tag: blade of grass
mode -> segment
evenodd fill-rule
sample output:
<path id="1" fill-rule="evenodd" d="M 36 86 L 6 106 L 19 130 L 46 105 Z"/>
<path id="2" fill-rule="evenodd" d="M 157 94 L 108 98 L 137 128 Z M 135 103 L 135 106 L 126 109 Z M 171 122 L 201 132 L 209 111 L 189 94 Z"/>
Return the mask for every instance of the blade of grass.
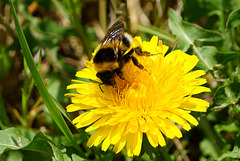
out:
<path id="1" fill-rule="evenodd" d="M 31 76 L 31 80 L 28 90 L 27 95 L 27 99 L 29 99 L 33 89 L 33 87 L 35 83 L 33 78 Z M 41 65 L 42 59 L 42 50 L 40 50 L 38 63 L 37 68 L 39 70 Z"/>
<path id="2" fill-rule="evenodd" d="M 32 56 L 27 42 L 18 20 L 14 6 L 12 0 L 10 0 L 10 2 L 12 10 L 16 28 L 18 35 L 19 40 L 21 48 L 22 48 L 23 54 L 25 58 L 31 73 L 33 77 L 37 87 L 51 115 L 58 126 L 66 137 L 72 144 L 76 149 L 82 157 L 86 158 L 85 154 L 83 152 L 77 143 L 72 134 L 66 123 L 55 104 L 49 93 L 46 88 L 40 75 L 35 64 Z"/>
<path id="3" fill-rule="evenodd" d="M 25 121 L 28 121 L 26 117 L 27 117 L 28 109 L 28 101 L 31 95 L 34 84 L 35 83 L 33 77 L 32 79 L 31 75 L 28 75 L 28 73 L 27 69 L 28 69 L 26 60 L 24 57 L 23 61 L 24 67 L 24 79 L 22 91 L 22 116 Z M 37 69 L 39 69 L 41 64 L 41 59 L 42 57 L 41 50 L 40 50 L 38 66 L 37 65 Z M 28 79 L 31 79 L 31 82 L 30 80 Z M 29 80 L 30 81 L 30 85 L 29 82 Z M 25 125 L 27 125 L 26 123 Z"/>
<path id="4" fill-rule="evenodd" d="M 65 117 L 66 118 L 67 118 L 69 122 L 72 122 L 72 118 L 61 105 L 53 96 L 51 96 L 54 101 L 54 102 L 60 111 Z M 80 133 L 83 138 L 84 141 L 85 139 L 86 143 L 89 138 L 89 136 L 81 129 L 77 129 L 79 133 Z M 97 155 L 101 160 L 102 158 L 100 151 L 95 147 L 92 147 L 90 150 L 94 153 L 97 154 Z M 82 145 L 86 148 L 89 148 L 84 146 L 86 145 Z M 75 128 L 77 127 L 75 126 L 74 126 Z"/>
<path id="5" fill-rule="evenodd" d="M 28 111 L 27 100 L 28 100 L 27 95 L 28 80 L 27 69 L 27 63 L 24 57 L 23 61 L 24 73 L 24 78 L 22 92 L 22 116 L 25 121 L 26 121 L 26 116 Z"/>
<path id="6" fill-rule="evenodd" d="M 68 118 L 66 119 L 70 122 L 72 122 L 72 118 L 71 117 L 61 105 L 52 95 L 49 95 L 53 98 L 52 99 L 54 102 L 59 111 L 66 117 L 64 118 Z"/>
<path id="7" fill-rule="evenodd" d="M 0 91 L 0 119 L 2 122 L 2 124 L 7 125 L 9 124 L 9 120 L 7 114 L 3 101 L 2 96 Z"/>
<path id="8" fill-rule="evenodd" d="M 156 35 L 165 40 L 167 40 L 171 42 L 175 42 L 176 40 L 174 36 L 161 29 L 154 26 L 149 26 L 137 24 L 135 28 L 140 31 L 146 32 L 152 35 Z"/>

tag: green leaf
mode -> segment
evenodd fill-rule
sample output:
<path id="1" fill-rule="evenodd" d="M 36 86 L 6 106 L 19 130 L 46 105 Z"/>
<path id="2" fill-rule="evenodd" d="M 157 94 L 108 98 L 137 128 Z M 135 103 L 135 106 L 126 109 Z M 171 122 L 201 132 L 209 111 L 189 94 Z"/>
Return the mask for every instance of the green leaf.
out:
<path id="1" fill-rule="evenodd" d="M 72 27 L 68 27 L 62 26 L 56 23 L 56 22 L 49 19 L 45 19 L 43 20 L 39 19 L 38 23 L 34 26 L 39 30 L 40 30 L 42 35 L 45 35 L 45 38 L 46 40 L 48 35 L 48 39 L 52 38 L 50 37 L 59 39 L 61 38 L 65 38 L 69 36 L 74 36 L 78 34 L 74 31 Z"/>
<path id="2" fill-rule="evenodd" d="M 72 157 L 73 161 L 86 161 L 86 160 L 82 158 L 75 154 L 72 154 Z"/>
<path id="3" fill-rule="evenodd" d="M 194 53 L 200 60 L 197 65 L 198 68 L 205 70 L 212 70 L 215 65 L 220 64 L 224 64 L 229 61 L 238 58 L 240 58 L 240 52 L 218 52 L 216 48 L 212 46 L 208 46 L 198 47 L 193 46 L 194 51 L 193 55 Z"/>
<path id="4" fill-rule="evenodd" d="M 25 137 L 23 133 L 18 129 L 12 128 L 8 128 L 10 129 L 2 130 L 0 132 L 1 137 L 0 142 L 0 154 L 1 154 L 7 149 L 14 149 L 12 150 L 20 149 L 25 146 L 29 143 L 29 139 Z"/>
<path id="5" fill-rule="evenodd" d="M 218 64 L 224 64 L 231 60 L 233 60 L 239 58 L 240 58 L 240 52 L 219 52 L 218 50 L 216 57 L 216 61 L 217 59 Z"/>
<path id="6" fill-rule="evenodd" d="M 240 129 L 239 124 L 235 122 L 231 122 L 231 123 L 226 125 L 220 124 L 215 125 L 214 127 L 217 133 L 218 131 L 219 135 L 222 131 L 230 133 L 234 133 L 237 134 L 238 133 Z"/>
<path id="7" fill-rule="evenodd" d="M 220 87 L 219 88 L 216 93 L 213 99 L 214 104 L 214 108 L 223 108 L 227 107 L 227 106 L 232 104 L 233 105 L 239 101 L 240 97 L 240 88 L 239 90 L 240 84 L 240 76 L 239 71 L 240 73 L 240 67 L 238 66 L 235 71 L 236 72 L 233 72 L 230 79 L 225 80 L 224 85 Z"/>
<path id="8" fill-rule="evenodd" d="M 20 149 L 25 150 L 36 151 L 50 155 L 52 155 L 52 151 L 50 146 L 48 145 L 47 140 L 47 139 L 43 133 L 37 133 L 33 138 L 33 134 L 36 133 L 32 130 L 28 130 L 17 128 L 9 128 L 5 130 L 1 130 L 0 133 L 1 138 L 0 141 L 0 154 L 9 149 L 14 150 L 18 150 Z"/>
<path id="9" fill-rule="evenodd" d="M 67 155 L 67 151 L 65 147 L 63 146 L 60 148 L 54 144 L 51 140 L 55 140 L 58 145 L 63 143 L 66 142 L 65 144 L 69 144 L 67 140 L 63 138 L 62 137 L 61 142 L 57 141 L 57 143 L 56 139 L 59 139 L 59 137 L 55 137 L 50 139 L 44 134 L 40 132 L 39 131 L 36 135 L 34 131 L 21 128 L 8 128 L 8 129 L 0 131 L 0 137 L 1 135 L 0 144 L 0 154 L 1 154 L 8 150 L 24 150 L 29 152 L 24 152 L 27 158 L 31 158 L 32 155 L 37 155 L 30 152 L 38 152 L 37 154 L 40 158 L 40 152 L 42 156 L 41 157 L 42 158 L 46 158 L 46 157 L 50 158 L 50 156 L 54 156 L 56 160 L 63 161 L 71 161 L 71 158 Z M 78 135 L 76 136 L 80 139 L 82 138 Z M 75 153 L 73 152 L 72 151 L 71 155 Z M 18 154 L 19 155 L 22 153 Z"/>
<path id="10" fill-rule="evenodd" d="M 219 41 L 223 39 L 223 35 L 217 32 L 206 30 L 196 25 L 192 24 L 182 21 L 181 17 L 173 10 L 171 8 L 168 13 L 169 17 L 169 26 L 173 33 L 173 34 L 177 36 L 178 40 L 178 48 L 183 49 L 181 50 L 186 51 L 190 49 L 190 47 L 192 48 L 193 52 L 200 60 L 198 64 L 198 68 L 206 70 L 212 70 L 215 64 L 224 63 L 234 58 L 239 57 L 240 55 L 239 53 L 223 53 L 219 54 L 215 47 L 211 46 L 203 46 L 201 47 L 196 45 L 197 43 L 204 42 L 215 42 Z"/>
<path id="11" fill-rule="evenodd" d="M 188 21 L 194 22 L 198 21 L 203 17 L 209 17 L 213 15 L 220 15 L 219 11 L 221 11 L 223 4 L 222 0 L 188 0 L 184 0 L 183 2 L 184 8 L 183 13 L 184 11 L 184 18 Z M 219 20 L 215 18 L 215 21 Z"/>
<path id="12" fill-rule="evenodd" d="M 24 156 L 24 160 L 22 161 L 50 161 L 51 157 L 43 153 L 40 153 L 36 151 L 23 151 Z"/>
<path id="13" fill-rule="evenodd" d="M 52 155 L 52 151 L 47 141 L 48 141 L 48 138 L 42 133 L 40 132 L 36 134 L 33 139 L 27 146 L 22 149 L 24 150 L 35 151 L 47 154 L 48 155 Z"/>
<path id="14" fill-rule="evenodd" d="M 217 151 L 215 150 L 213 145 L 209 139 L 203 139 L 200 143 L 200 149 L 203 154 L 203 156 L 209 156 L 213 158 L 217 158 L 218 156 L 219 155 L 215 152 Z"/>
<path id="15" fill-rule="evenodd" d="M 197 68 L 202 69 L 206 71 L 210 69 L 212 70 L 214 66 L 214 65 L 218 64 L 218 62 L 216 58 L 217 54 L 217 51 L 215 47 L 209 46 L 206 46 L 202 47 L 194 47 L 194 52 L 193 54 L 197 56 L 199 59 L 200 60 L 197 65 Z"/>
<path id="16" fill-rule="evenodd" d="M 7 160 L 14 161 L 23 161 L 23 154 L 19 151 L 9 151 L 8 155 L 7 156 Z"/>
<path id="17" fill-rule="evenodd" d="M 231 103 L 227 97 L 226 98 L 225 91 L 225 86 L 220 86 L 222 87 L 219 87 L 214 96 L 213 100 L 214 104 L 214 108 L 224 108 L 230 105 Z"/>
<path id="18" fill-rule="evenodd" d="M 234 73 L 236 77 L 240 80 L 240 66 L 238 66 L 235 71 Z"/>
<path id="19" fill-rule="evenodd" d="M 217 157 L 217 161 L 221 161 L 225 159 L 225 158 L 240 159 L 240 135 L 239 135 L 236 140 L 235 146 L 234 147 L 232 151 L 224 152 L 226 153 L 222 154 L 218 159 Z"/>
<path id="20" fill-rule="evenodd" d="M 52 148 L 54 156 L 57 161 L 71 161 L 71 158 L 65 153 L 61 152 L 61 150 L 55 145 L 51 142 L 48 142 Z"/>
<path id="21" fill-rule="evenodd" d="M 220 156 L 217 160 L 216 158 L 217 161 L 221 161 L 225 159 L 226 158 L 240 159 L 240 148 L 236 146 L 235 146 L 232 151 L 229 151 Z"/>
<path id="22" fill-rule="evenodd" d="M 232 28 L 236 27 L 240 25 L 240 8 L 238 9 L 237 9 L 231 12 L 228 17 L 226 25 L 226 29 Z"/>
<path id="23" fill-rule="evenodd" d="M 177 36 L 178 40 L 178 48 L 184 51 L 185 52 L 186 51 L 192 46 L 196 47 L 195 43 L 196 41 L 203 42 L 214 42 L 219 41 L 224 39 L 223 35 L 217 32 L 212 31 L 204 29 L 199 26 L 183 21 L 182 20 L 181 16 L 178 15 L 173 9 L 169 9 L 168 13 L 169 19 L 169 26 L 173 34 Z"/>
<path id="24" fill-rule="evenodd" d="M 76 140 L 74 139 L 73 135 L 67 125 L 65 121 L 59 111 L 51 96 L 48 92 L 38 71 L 35 64 L 29 48 L 28 44 L 24 35 L 17 17 L 15 9 L 13 4 L 12 1 L 10 1 L 13 12 L 13 15 L 20 44 L 23 51 L 23 54 L 26 60 L 31 73 L 33 77 L 37 87 L 45 103 L 47 108 L 56 123 L 63 133 L 78 151 L 80 155 L 85 157 L 85 155 L 79 146 L 79 145 L 76 144 Z"/>
<path id="25" fill-rule="evenodd" d="M 59 145 L 60 144 L 67 147 L 71 147 L 71 144 L 67 138 L 62 135 L 60 136 L 55 136 L 51 138 L 51 140 L 55 145 Z M 74 134 L 74 137 L 76 141 L 77 139 L 77 144 L 81 144 L 81 143 L 85 142 L 85 141 L 81 135 L 79 134 Z"/>

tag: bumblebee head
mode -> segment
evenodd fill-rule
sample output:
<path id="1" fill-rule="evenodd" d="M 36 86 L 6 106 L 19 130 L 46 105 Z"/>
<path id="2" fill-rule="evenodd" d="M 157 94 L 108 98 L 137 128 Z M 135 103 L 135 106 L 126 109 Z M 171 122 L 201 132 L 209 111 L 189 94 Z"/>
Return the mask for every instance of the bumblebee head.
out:
<path id="1" fill-rule="evenodd" d="M 116 73 L 114 72 L 116 71 L 104 71 L 106 72 L 97 73 L 97 77 L 100 78 L 103 83 L 103 84 L 110 85 L 114 85 L 116 83 L 114 79 Z"/>
<path id="2" fill-rule="evenodd" d="M 96 63 L 111 62 L 113 62 L 117 60 L 117 53 L 115 53 L 115 50 L 113 48 L 109 47 L 107 48 L 103 48 L 98 50 L 98 51 L 93 59 L 93 62 Z"/>

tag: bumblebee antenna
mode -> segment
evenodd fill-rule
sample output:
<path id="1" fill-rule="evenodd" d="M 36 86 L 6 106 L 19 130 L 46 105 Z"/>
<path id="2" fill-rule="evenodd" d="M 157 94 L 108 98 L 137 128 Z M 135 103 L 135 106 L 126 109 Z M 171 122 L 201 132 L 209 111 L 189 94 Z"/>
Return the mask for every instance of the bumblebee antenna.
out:
<path id="1" fill-rule="evenodd" d="M 101 87 L 102 84 L 103 86 L 103 83 L 99 83 L 99 87 L 103 94 L 104 92 Z"/>

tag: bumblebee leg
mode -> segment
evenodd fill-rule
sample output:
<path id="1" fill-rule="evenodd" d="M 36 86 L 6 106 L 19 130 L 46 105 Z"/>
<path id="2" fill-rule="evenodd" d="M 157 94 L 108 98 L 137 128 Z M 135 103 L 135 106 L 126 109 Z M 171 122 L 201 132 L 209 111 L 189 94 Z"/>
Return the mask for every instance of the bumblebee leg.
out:
<path id="1" fill-rule="evenodd" d="M 117 68 L 116 73 L 122 80 L 125 80 L 125 77 L 124 79 L 123 74 L 121 70 L 122 69 L 118 69 Z"/>
<path id="2" fill-rule="evenodd" d="M 135 47 L 137 48 L 134 48 L 135 53 L 140 56 L 151 56 L 158 55 L 158 53 L 154 54 L 150 54 L 150 53 L 146 51 L 141 51 L 143 50 L 139 47 Z"/>
<path id="3" fill-rule="evenodd" d="M 133 56 L 131 56 L 133 62 L 135 66 L 137 66 L 139 68 L 144 70 L 150 74 L 144 67 L 143 65 L 139 63 L 137 59 Z"/>
<path id="4" fill-rule="evenodd" d="M 137 47 L 133 49 L 137 55 L 142 56 L 143 54 L 142 49 L 139 47 Z"/>
<path id="5" fill-rule="evenodd" d="M 135 66 L 136 66 L 141 69 L 144 69 L 144 66 L 138 62 L 138 60 L 133 56 L 131 56 L 133 62 Z"/>
<path id="6" fill-rule="evenodd" d="M 132 55 L 135 50 L 133 49 L 131 49 L 128 53 L 123 56 L 123 59 L 125 63 L 128 62 L 131 58 L 134 64 L 135 65 L 141 69 L 144 69 L 143 65 L 140 64 L 137 59 L 133 56 Z"/>
<path id="7" fill-rule="evenodd" d="M 127 81 L 129 83 L 124 77 L 122 72 L 120 68 L 116 70 L 117 75 L 123 80 Z"/>
<path id="8" fill-rule="evenodd" d="M 139 55 L 143 55 L 141 51 L 141 48 L 137 47 L 138 48 L 131 49 L 128 53 L 123 56 L 124 61 L 125 63 L 129 61 L 131 58 L 133 62 L 135 66 L 136 66 L 141 69 L 143 69 L 147 71 L 148 70 L 144 69 L 144 66 L 138 62 L 137 58 L 136 58 L 132 55 L 134 51 Z M 137 49 L 137 52 L 134 50 Z"/>
<path id="9" fill-rule="evenodd" d="M 103 86 L 103 83 L 99 83 L 99 87 L 103 94 L 104 92 L 101 87 L 102 84 Z"/>
<path id="10" fill-rule="evenodd" d="M 124 61 L 126 59 L 130 59 L 130 58 L 134 51 L 134 49 L 131 49 L 128 53 L 123 56 Z"/>

